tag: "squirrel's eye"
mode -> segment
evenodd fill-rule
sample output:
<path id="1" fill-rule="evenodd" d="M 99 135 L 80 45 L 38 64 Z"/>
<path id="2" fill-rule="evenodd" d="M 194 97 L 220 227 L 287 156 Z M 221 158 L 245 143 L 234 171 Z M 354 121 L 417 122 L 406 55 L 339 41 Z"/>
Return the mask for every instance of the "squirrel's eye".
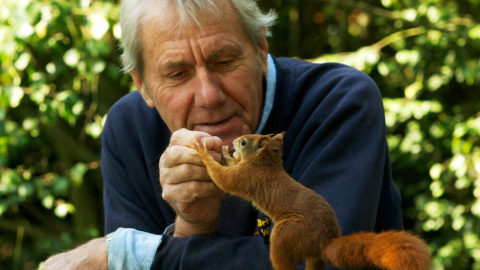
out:
<path id="1" fill-rule="evenodd" d="M 241 146 L 245 146 L 246 145 L 246 141 L 247 140 L 243 139 L 241 141 Z"/>

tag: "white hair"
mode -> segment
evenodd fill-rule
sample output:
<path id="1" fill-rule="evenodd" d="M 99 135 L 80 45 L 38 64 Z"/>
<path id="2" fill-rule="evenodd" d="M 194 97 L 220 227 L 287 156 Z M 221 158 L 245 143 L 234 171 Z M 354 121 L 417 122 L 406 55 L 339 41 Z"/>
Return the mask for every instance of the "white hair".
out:
<path id="1" fill-rule="evenodd" d="M 141 53 L 141 49 L 140 35 L 147 10 L 152 7 L 158 6 L 161 4 L 166 4 L 174 8 L 178 17 L 178 21 L 177 26 L 180 31 L 182 26 L 195 24 L 201 27 L 203 18 L 223 18 L 223 13 L 216 5 L 216 0 L 122 0 L 120 11 L 120 22 L 122 33 L 121 43 L 123 51 L 122 57 L 124 66 L 123 71 L 127 72 L 136 71 L 143 74 L 143 63 Z M 260 10 L 255 0 L 230 0 L 236 10 L 245 29 L 256 48 L 260 38 L 271 35 L 269 30 L 278 16 L 272 11 L 264 13 Z"/>

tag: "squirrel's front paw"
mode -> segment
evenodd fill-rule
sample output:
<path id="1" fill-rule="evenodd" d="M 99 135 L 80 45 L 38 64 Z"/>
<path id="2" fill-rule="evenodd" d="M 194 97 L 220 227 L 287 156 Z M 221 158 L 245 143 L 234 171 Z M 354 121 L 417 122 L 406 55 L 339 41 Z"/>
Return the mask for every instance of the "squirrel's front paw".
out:
<path id="1" fill-rule="evenodd" d="M 222 162 L 224 165 L 231 166 L 235 165 L 235 164 L 234 160 L 229 152 L 229 147 L 227 145 L 223 145 L 222 148 Z"/>
<path id="2" fill-rule="evenodd" d="M 195 142 L 194 144 L 189 145 L 189 147 L 196 151 L 199 156 L 203 155 L 208 154 L 208 151 L 205 144 L 201 145 L 199 142 Z"/>
<path id="3" fill-rule="evenodd" d="M 196 143 L 190 144 L 189 143 L 188 147 L 194 150 L 198 153 L 202 151 L 202 148 L 199 142 L 194 142 Z"/>

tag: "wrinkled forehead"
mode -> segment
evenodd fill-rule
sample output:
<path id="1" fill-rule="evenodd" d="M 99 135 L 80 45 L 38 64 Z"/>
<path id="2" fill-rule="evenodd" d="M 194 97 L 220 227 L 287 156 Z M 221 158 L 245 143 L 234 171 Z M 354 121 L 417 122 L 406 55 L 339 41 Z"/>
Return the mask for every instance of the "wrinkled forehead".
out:
<path id="1" fill-rule="evenodd" d="M 202 27 L 221 22 L 230 23 L 240 23 L 238 15 L 230 0 L 206 0 L 202 1 L 198 0 L 194 1 L 174 0 L 148 0 L 148 6 L 142 19 L 142 23 L 154 20 L 161 23 L 164 29 L 167 29 L 180 35 L 187 29 L 194 27 Z"/>

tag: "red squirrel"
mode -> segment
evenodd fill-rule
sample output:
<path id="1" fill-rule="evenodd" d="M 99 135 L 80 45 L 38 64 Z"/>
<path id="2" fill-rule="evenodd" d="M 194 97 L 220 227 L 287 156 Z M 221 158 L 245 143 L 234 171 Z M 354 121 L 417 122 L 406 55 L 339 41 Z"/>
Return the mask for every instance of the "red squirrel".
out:
<path id="1" fill-rule="evenodd" d="M 283 167 L 282 155 L 283 133 L 275 135 L 266 135 L 250 134 L 239 137 L 233 141 L 234 153 L 230 156 L 227 145 L 222 148 L 222 165 L 212 158 L 205 147 L 198 143 L 191 146 L 204 164 L 213 182 L 223 191 L 240 197 L 250 202 L 273 220 L 274 224 L 270 237 L 270 259 L 275 270 L 293 270 L 298 261 L 305 260 L 307 270 L 322 269 L 327 264 L 342 268 L 353 268 L 376 267 L 392 270 L 430 270 L 430 258 L 427 246 L 422 240 L 404 231 L 389 231 L 377 234 L 366 232 L 355 233 L 347 236 L 342 236 L 335 213 L 329 204 L 321 195 L 297 182 L 286 173 Z"/>

